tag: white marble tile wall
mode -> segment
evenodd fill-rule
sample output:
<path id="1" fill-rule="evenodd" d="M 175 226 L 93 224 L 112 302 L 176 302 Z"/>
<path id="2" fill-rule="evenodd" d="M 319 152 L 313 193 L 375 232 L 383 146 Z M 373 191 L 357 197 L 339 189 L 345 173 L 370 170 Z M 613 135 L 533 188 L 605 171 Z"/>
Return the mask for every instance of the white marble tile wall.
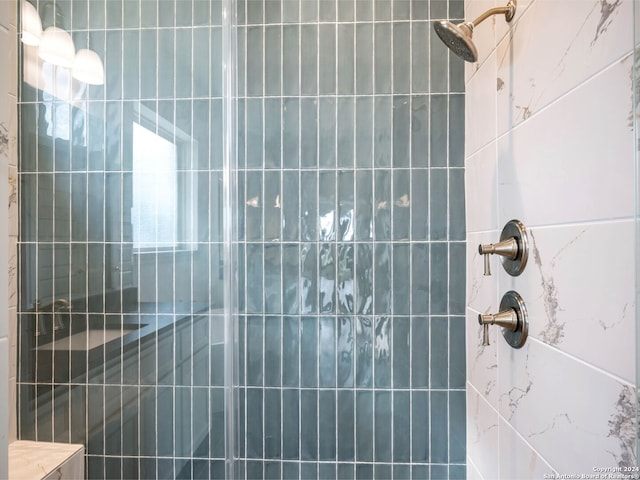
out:
<path id="1" fill-rule="evenodd" d="M 544 474 L 591 474 L 593 468 L 638 465 L 635 448 L 637 395 L 636 391 L 635 282 L 635 179 L 632 95 L 633 0 L 520 0 L 514 21 L 507 25 L 502 16 L 479 26 L 473 34 L 481 61 L 466 66 L 466 100 L 467 292 L 468 461 L 470 477 L 487 479 L 544 478 Z M 483 276 L 482 258 L 477 254 L 477 244 L 496 241 L 504 224 L 516 217 L 528 226 L 531 249 L 528 267 L 520 277 L 508 277 L 495 258 L 491 260 L 492 277 Z M 503 293 L 513 289 L 522 294 L 530 316 L 530 336 L 525 347 L 516 351 L 506 344 L 497 328 L 490 335 L 490 346 L 483 346 L 476 314 L 496 311 Z M 467 18 L 474 18 L 488 6 L 503 5 L 502 1 L 466 0 Z M 492 448 L 480 446 L 485 436 Z"/>
<path id="2" fill-rule="evenodd" d="M 6 478 L 8 474 L 8 444 L 16 439 L 15 403 L 16 381 L 16 351 L 17 271 L 17 239 L 18 235 L 17 186 L 17 52 L 16 44 L 17 1 L 10 0 L 1 2 L 0 13 L 0 63 L 5 66 L 0 73 L 0 198 L 4 198 L 7 209 L 0 216 L 0 264 L 0 337 L 0 358 L 5 358 L 0 363 L 0 384 L 8 385 L 8 388 L 0 388 L 0 478 Z"/>

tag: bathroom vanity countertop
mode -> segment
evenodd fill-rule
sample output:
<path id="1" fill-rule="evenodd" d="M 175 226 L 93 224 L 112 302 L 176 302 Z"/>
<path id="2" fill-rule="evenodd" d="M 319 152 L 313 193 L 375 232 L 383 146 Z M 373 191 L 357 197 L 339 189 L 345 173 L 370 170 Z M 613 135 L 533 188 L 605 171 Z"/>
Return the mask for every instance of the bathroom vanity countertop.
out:
<path id="1" fill-rule="evenodd" d="M 18 440 L 9 444 L 9 479 L 32 480 L 46 480 L 56 478 L 72 479 L 84 479 L 84 446 L 79 444 L 69 444 Z"/>

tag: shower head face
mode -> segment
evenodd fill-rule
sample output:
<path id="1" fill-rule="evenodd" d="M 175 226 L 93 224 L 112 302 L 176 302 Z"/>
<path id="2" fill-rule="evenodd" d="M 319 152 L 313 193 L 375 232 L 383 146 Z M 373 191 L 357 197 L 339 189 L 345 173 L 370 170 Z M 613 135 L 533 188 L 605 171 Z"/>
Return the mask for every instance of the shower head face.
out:
<path id="1" fill-rule="evenodd" d="M 449 21 L 443 20 L 438 22 L 434 23 L 434 28 L 436 32 L 445 45 L 453 51 L 457 55 L 468 62 L 476 62 L 478 58 L 477 50 L 472 40 L 473 24 L 469 24 L 463 23 L 456 25 Z"/>

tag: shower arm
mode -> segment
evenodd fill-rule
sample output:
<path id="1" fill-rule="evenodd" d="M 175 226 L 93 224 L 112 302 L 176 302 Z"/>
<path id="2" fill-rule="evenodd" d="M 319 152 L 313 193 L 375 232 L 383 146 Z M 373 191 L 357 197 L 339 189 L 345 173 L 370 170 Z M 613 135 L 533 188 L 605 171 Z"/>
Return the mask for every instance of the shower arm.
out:
<path id="1" fill-rule="evenodd" d="M 488 10 L 475 19 L 471 24 L 475 27 L 485 20 L 491 16 L 500 14 L 504 14 L 506 18 L 507 22 L 511 21 L 515 13 L 516 6 L 514 0 L 510 0 L 506 6 L 502 7 L 495 7 Z"/>

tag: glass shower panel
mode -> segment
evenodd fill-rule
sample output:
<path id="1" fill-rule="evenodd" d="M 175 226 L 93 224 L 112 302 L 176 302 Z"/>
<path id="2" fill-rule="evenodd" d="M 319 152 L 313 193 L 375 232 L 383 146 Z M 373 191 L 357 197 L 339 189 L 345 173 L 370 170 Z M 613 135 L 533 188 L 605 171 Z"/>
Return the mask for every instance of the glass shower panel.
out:
<path id="1" fill-rule="evenodd" d="M 225 309 L 229 309 L 223 223 L 225 194 L 224 129 L 231 128 L 224 119 L 222 36 L 223 32 L 223 1 L 137 0 L 59 0 L 55 2 L 33 2 L 47 28 L 49 21 L 70 33 L 76 48 L 92 48 L 104 63 L 104 85 L 89 85 L 73 78 L 70 70 L 41 61 L 36 47 L 22 46 L 22 80 L 20 98 L 21 263 L 18 400 L 19 436 L 23 439 L 84 443 L 89 478 L 225 478 L 225 460 L 230 453 L 225 442 L 226 371 L 225 340 Z"/>
<path id="2" fill-rule="evenodd" d="M 465 372 L 464 305 L 465 223 L 463 154 L 464 90 L 456 73 L 462 64 L 444 49 L 430 49 L 428 39 L 434 15 L 464 17 L 462 1 L 423 2 L 396 1 L 244 0 L 238 2 L 238 62 L 237 201 L 238 349 L 238 478 L 465 478 Z"/>
<path id="3" fill-rule="evenodd" d="M 640 398 L 637 393 L 640 386 L 640 273 L 640 124 L 639 120 L 640 116 L 640 6 L 637 2 L 633 2 L 633 67 L 632 71 L 633 101 L 633 126 L 635 137 L 634 161 L 636 177 L 635 182 L 635 264 L 636 269 L 635 282 L 636 301 L 635 306 L 635 330 L 636 339 L 635 346 L 636 360 L 635 397 L 636 401 L 635 408 L 635 455 L 637 460 L 640 449 Z"/>

